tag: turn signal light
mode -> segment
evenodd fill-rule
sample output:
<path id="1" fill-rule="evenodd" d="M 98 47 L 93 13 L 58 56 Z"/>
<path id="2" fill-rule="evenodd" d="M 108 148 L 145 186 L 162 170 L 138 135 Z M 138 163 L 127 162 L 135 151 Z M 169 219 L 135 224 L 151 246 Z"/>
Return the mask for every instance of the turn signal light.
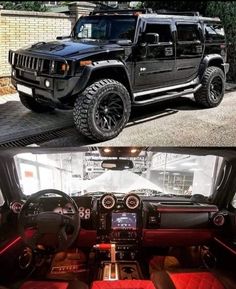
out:
<path id="1" fill-rule="evenodd" d="M 69 71 L 69 67 L 70 69 L 69 65 L 64 63 L 64 64 L 61 65 L 61 71 L 65 72 Z"/>
<path id="2" fill-rule="evenodd" d="M 84 61 L 80 61 L 80 66 L 85 66 L 93 64 L 92 63 L 92 61 L 90 60 L 82 60 Z"/>

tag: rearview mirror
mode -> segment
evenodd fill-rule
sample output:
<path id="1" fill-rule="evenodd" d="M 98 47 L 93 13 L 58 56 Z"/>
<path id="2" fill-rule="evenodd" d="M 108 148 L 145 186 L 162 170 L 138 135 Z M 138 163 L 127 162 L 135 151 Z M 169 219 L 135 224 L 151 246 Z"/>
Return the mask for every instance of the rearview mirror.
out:
<path id="1" fill-rule="evenodd" d="M 134 166 L 132 161 L 130 160 L 126 160 L 116 159 L 112 160 L 108 159 L 110 160 L 104 160 L 101 165 L 103 169 L 118 170 L 132 169 Z"/>
<path id="2" fill-rule="evenodd" d="M 144 36 L 144 42 L 146 42 L 148 44 L 158 44 L 159 42 L 159 34 L 155 33 L 146 33 Z"/>

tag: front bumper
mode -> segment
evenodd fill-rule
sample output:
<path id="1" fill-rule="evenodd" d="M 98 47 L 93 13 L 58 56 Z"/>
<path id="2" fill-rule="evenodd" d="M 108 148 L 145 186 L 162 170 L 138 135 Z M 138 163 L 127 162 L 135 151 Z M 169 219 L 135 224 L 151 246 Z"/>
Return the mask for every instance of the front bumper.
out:
<path id="1" fill-rule="evenodd" d="M 78 84 L 80 79 L 80 75 L 74 77 L 56 78 L 55 77 L 39 76 L 31 72 L 19 70 L 18 68 L 12 70 L 11 79 L 13 85 L 16 89 L 18 84 L 23 85 L 32 89 L 33 95 L 32 95 L 37 101 L 42 102 L 46 102 L 51 105 L 60 107 L 61 106 L 68 105 L 73 102 L 75 97 L 78 90 Z M 47 88 L 46 82 L 50 84 Z"/>

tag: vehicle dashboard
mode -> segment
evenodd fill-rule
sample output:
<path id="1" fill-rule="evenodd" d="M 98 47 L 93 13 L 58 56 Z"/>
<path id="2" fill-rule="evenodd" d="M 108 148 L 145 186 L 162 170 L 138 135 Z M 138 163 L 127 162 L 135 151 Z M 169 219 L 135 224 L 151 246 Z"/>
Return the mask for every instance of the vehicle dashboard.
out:
<path id="1" fill-rule="evenodd" d="M 78 246 L 90 246 L 98 242 L 101 243 L 111 242 L 119 244 L 131 245 L 148 247 L 157 246 L 190 245 L 195 245 L 204 244 L 212 239 L 216 230 L 223 226 L 225 218 L 224 214 L 218 210 L 217 206 L 211 204 L 194 202 L 190 199 L 180 198 L 142 196 L 135 193 L 130 193 L 123 196 L 112 193 L 107 193 L 99 195 L 72 196 L 73 200 L 77 204 L 81 221 L 81 229 L 78 238 Z M 73 205 L 67 202 L 61 197 L 51 197 L 47 196 L 40 199 L 37 203 L 31 204 L 28 213 L 33 215 L 45 211 L 52 211 L 63 214 L 74 214 Z"/>

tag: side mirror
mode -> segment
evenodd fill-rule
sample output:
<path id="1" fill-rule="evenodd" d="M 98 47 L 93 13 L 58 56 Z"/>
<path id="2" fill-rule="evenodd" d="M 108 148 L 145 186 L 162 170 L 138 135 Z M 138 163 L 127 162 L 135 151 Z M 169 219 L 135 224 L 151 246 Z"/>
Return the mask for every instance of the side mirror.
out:
<path id="1" fill-rule="evenodd" d="M 133 43 L 132 42 L 131 40 L 127 40 L 123 39 L 125 40 L 118 40 L 117 43 L 118 45 L 125 46 L 129 46 Z"/>
<path id="2" fill-rule="evenodd" d="M 146 33 L 144 36 L 144 42 L 148 44 L 158 44 L 159 42 L 159 34 L 157 33 Z"/>
<path id="3" fill-rule="evenodd" d="M 56 39 L 59 40 L 67 39 L 71 37 L 72 36 L 57 36 Z"/>

